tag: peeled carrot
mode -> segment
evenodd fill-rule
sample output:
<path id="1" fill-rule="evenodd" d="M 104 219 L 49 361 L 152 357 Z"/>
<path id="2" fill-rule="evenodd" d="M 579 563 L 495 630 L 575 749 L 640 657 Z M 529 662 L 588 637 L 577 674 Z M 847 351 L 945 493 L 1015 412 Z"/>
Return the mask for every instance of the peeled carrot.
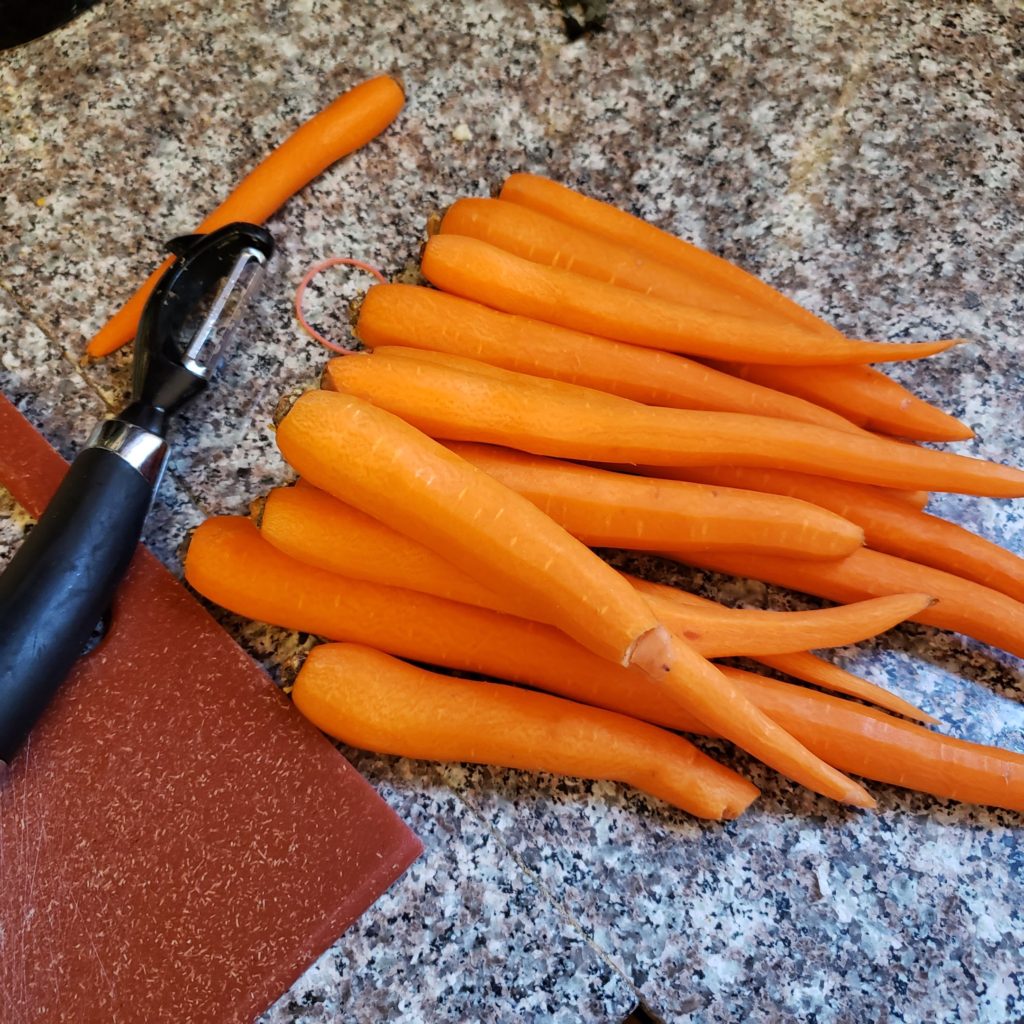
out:
<path id="1" fill-rule="evenodd" d="M 512 385 L 528 382 L 534 388 L 549 393 L 552 400 L 559 401 L 569 392 L 559 385 L 566 382 L 556 380 L 548 384 L 549 377 L 517 373 L 494 364 L 431 349 L 380 346 L 376 351 L 390 359 L 405 357 L 458 371 L 489 377 L 497 381 Z M 927 491 L 906 491 L 888 487 L 876 488 L 870 485 L 860 485 L 848 484 L 851 488 L 865 486 L 870 490 L 877 490 L 910 506 L 920 509 L 926 504 L 930 496 Z M 646 466 L 642 475 L 667 478 L 685 479 L 684 475 L 672 476 L 680 470 L 668 468 L 658 471 Z M 598 402 L 603 394 L 612 400 L 612 408 L 616 407 L 615 399 L 620 396 L 595 389 L 589 389 L 589 401 Z M 631 466 L 610 466 L 603 467 L 620 473 L 624 470 L 635 476 Z M 331 386 L 331 374 L 329 366 L 324 376 L 327 388 Z M 858 431 L 868 437 L 873 437 L 867 431 Z"/>
<path id="2" fill-rule="evenodd" d="M 757 385 L 675 354 L 641 347 L 567 329 L 525 317 L 507 314 L 445 292 L 413 285 L 389 284 L 372 286 L 361 304 L 354 332 L 367 347 L 400 346 L 440 351 L 517 371 L 578 384 L 651 405 L 745 413 L 815 423 L 855 433 L 860 429 L 831 411 L 785 393 Z"/>
<path id="3" fill-rule="evenodd" d="M 442 290 L 512 313 L 628 343 L 709 358 L 801 366 L 893 361 L 919 358 L 941 352 L 956 344 L 957 340 L 897 344 L 841 339 L 825 339 L 800 329 L 682 305 L 605 284 L 571 272 L 535 264 L 473 238 L 444 234 L 431 237 L 424 249 L 420 268 L 427 279 Z"/>
<path id="4" fill-rule="evenodd" d="M 820 319 L 758 278 L 725 259 L 714 255 L 614 206 L 584 195 L 563 185 L 539 176 L 519 173 L 508 176 L 500 192 L 501 200 L 520 205 L 619 245 L 627 247 L 709 284 L 743 302 L 750 315 L 769 310 L 777 319 L 795 324 L 808 331 L 819 332 L 824 327 L 831 331 Z"/>
<path id="5" fill-rule="evenodd" d="M 605 283 L 706 310 L 755 318 L 759 311 L 755 305 L 692 274 L 686 274 L 655 260 L 638 250 L 612 242 L 519 204 L 491 198 L 465 198 L 456 201 L 446 212 L 440 224 L 439 232 L 475 238 L 529 261 L 568 270 Z"/>
<path id="6" fill-rule="evenodd" d="M 792 396 L 745 382 L 679 356 L 587 335 L 537 321 L 500 312 L 443 292 L 414 285 L 389 284 L 372 286 L 362 302 L 354 332 L 367 347 L 402 346 L 460 356 L 506 369 L 577 384 L 647 404 L 711 411 L 731 411 L 818 424 L 852 432 L 862 430 L 836 414 Z M 887 490 L 888 494 L 921 508 L 927 500 L 927 493 Z"/>
<path id="7" fill-rule="evenodd" d="M 629 664 L 640 653 L 642 664 L 665 645 L 664 633 L 644 603 L 611 568 L 527 501 L 400 419 L 353 396 L 320 391 L 303 394 L 277 427 L 277 444 L 290 465 L 310 482 L 425 545 L 498 593 L 534 606 L 540 618 L 558 625 L 590 649 L 621 664 Z"/>
<path id="8" fill-rule="evenodd" d="M 526 207 L 605 240 L 625 246 L 694 279 L 730 293 L 736 301 L 745 302 L 748 316 L 757 316 L 795 325 L 833 340 L 844 337 L 838 331 L 752 274 L 613 206 L 585 196 L 553 181 L 532 175 L 514 174 L 505 182 L 500 199 Z M 730 368 L 740 376 L 829 408 L 866 429 L 919 440 L 957 440 L 971 437 L 973 432 L 964 424 L 914 395 L 879 371 L 867 366 L 821 368 L 810 375 L 789 367 L 757 368 L 749 365 Z"/>
<path id="9" fill-rule="evenodd" d="M 743 363 L 714 363 L 718 369 L 735 374 L 738 378 L 783 392 L 829 409 L 861 427 L 875 432 L 915 440 L 954 441 L 974 437 L 970 427 L 920 398 L 891 378 L 869 366 L 815 367 L 813 371 L 796 370 L 792 367 L 755 365 L 751 362 Z"/>
<path id="10" fill-rule="evenodd" d="M 950 799 L 1024 811 L 1024 754 L 949 737 L 854 702 L 732 668 L 723 669 L 768 714 L 836 767 L 866 778 Z M 574 701 L 601 707 L 680 731 L 708 735 L 710 730 L 656 692 L 629 678 L 618 684 L 604 678 L 575 673 L 560 678 L 549 690 Z"/>
<path id="11" fill-rule="evenodd" d="M 682 737 L 627 716 L 516 687 L 447 677 L 407 664 L 376 650 L 351 644 L 330 644 L 314 648 L 297 676 L 292 694 L 296 707 L 317 726 L 341 741 L 376 752 L 426 760 L 468 762 L 626 783 L 694 815 L 711 819 L 736 818 L 758 796 L 756 787 L 707 756 Z"/>
<path id="12" fill-rule="evenodd" d="M 309 565 L 370 582 L 408 589 L 537 620 L 536 607 L 499 594 L 474 580 L 429 549 L 358 510 L 301 481 L 295 487 L 272 490 L 263 505 L 260 534 L 282 552 Z M 626 579 L 642 593 L 659 619 L 706 657 L 776 654 L 854 643 L 887 630 L 923 608 L 929 599 L 911 594 L 836 608 L 787 613 L 730 609 L 670 587 L 658 586 L 626 575 Z"/>
<path id="13" fill-rule="evenodd" d="M 907 593 L 913 586 L 933 596 L 937 602 L 911 618 L 917 622 L 961 633 L 1020 657 L 1024 657 L 1024 605 L 999 592 L 945 572 L 897 557 L 863 548 L 848 557 L 832 562 L 815 562 L 756 555 L 699 554 L 673 553 L 665 556 L 714 570 L 757 579 L 839 602 L 847 602 L 896 593 Z"/>
<path id="14" fill-rule="evenodd" d="M 709 728 L 650 685 L 642 674 L 618 667 L 589 653 L 551 627 L 411 592 L 345 579 L 289 559 L 262 539 L 252 522 L 238 516 L 205 521 L 194 533 L 185 564 L 186 579 L 204 596 L 241 615 L 335 639 L 356 641 L 410 659 L 533 685 L 557 694 L 686 731 L 709 732 Z M 860 756 L 855 769 L 864 775 L 959 799 L 1016 807 L 1015 755 L 961 743 L 924 730 L 904 732 L 896 719 L 883 718 L 885 729 L 875 726 L 868 708 L 841 701 L 846 716 L 847 756 Z M 726 669 L 733 682 L 813 743 L 821 727 L 816 694 L 801 687 L 773 684 Z M 770 703 L 767 694 L 772 688 L 791 699 Z M 938 778 L 949 783 L 949 791 L 927 788 Z M 909 757 L 900 756 L 904 743 L 914 746 Z M 840 761 L 834 748 L 829 755 Z"/>
<path id="15" fill-rule="evenodd" d="M 220 517 L 204 521 L 192 536 L 185 563 L 186 579 L 199 593 L 237 614 L 332 640 L 362 643 L 401 657 L 458 670 L 493 676 L 558 692 L 572 680 L 606 680 L 610 690 L 637 684 L 641 691 L 650 686 L 645 675 L 637 670 L 622 668 L 588 651 L 551 626 L 429 595 L 340 576 L 289 558 L 263 539 L 254 525 L 244 517 Z M 908 707 L 915 716 L 921 712 L 882 689 L 865 683 L 864 699 L 893 702 L 893 708 Z"/>
<path id="16" fill-rule="evenodd" d="M 196 231 L 202 233 L 209 232 L 235 221 L 263 222 L 296 193 L 333 163 L 372 140 L 393 122 L 404 102 L 403 88 L 392 78 L 382 74 L 352 88 L 300 127 L 277 147 L 240 182 L 223 203 L 204 219 Z M 162 263 L 128 301 L 88 343 L 88 355 L 99 357 L 114 351 L 133 338 L 145 303 L 154 286 L 170 263 L 170 258 Z"/>
<path id="17" fill-rule="evenodd" d="M 748 674 L 741 680 L 745 691 L 772 717 L 837 768 L 873 780 L 949 799 L 1024 811 L 1024 755 L 935 733 L 877 710 L 825 694 Z M 729 672 L 737 682 L 736 669 Z"/>
<path id="18" fill-rule="evenodd" d="M 908 446 L 891 440 L 855 435 L 771 418 L 651 407 L 573 385 L 490 368 L 480 373 L 455 369 L 455 357 L 447 357 L 453 365 L 442 366 L 415 350 L 379 349 L 371 355 L 358 353 L 330 361 L 327 371 L 328 383 L 395 413 L 434 437 L 505 445 L 538 454 L 606 463 L 686 466 L 728 464 L 782 468 L 863 483 L 1009 497 L 1024 495 L 1024 472 L 975 459 Z"/>
<path id="19" fill-rule="evenodd" d="M 854 602 L 841 607 L 804 612 L 775 612 L 756 609 L 734 609 L 701 602 L 699 598 L 674 588 L 629 576 L 631 583 L 647 600 L 665 625 L 708 657 L 746 656 L 759 659 L 796 653 L 812 648 L 844 645 L 840 638 L 844 629 L 852 644 L 877 635 L 919 613 L 933 602 L 928 595 L 909 593 L 889 596 L 884 604 L 867 601 Z M 859 679 L 856 696 L 864 696 L 870 684 Z M 833 620 L 826 622 L 820 616 L 825 610 L 835 613 Z M 865 699 L 875 700 L 877 695 L 873 693 Z M 904 707 L 901 712 L 916 717 Z M 851 692 L 848 684 L 841 692 Z M 772 627 L 774 636 L 765 635 Z M 774 617 L 774 627 L 768 626 Z"/>
<path id="20" fill-rule="evenodd" d="M 894 555 L 968 579 L 1024 602 L 1024 559 L 958 525 L 909 507 L 904 500 L 886 495 L 884 491 L 803 474 L 771 470 L 722 466 L 695 468 L 683 471 L 654 469 L 654 476 L 665 475 L 672 479 L 686 479 L 708 484 L 785 494 L 827 508 L 864 529 L 867 545 L 875 550 Z"/>
<path id="21" fill-rule="evenodd" d="M 754 660 L 789 676 L 845 696 L 853 696 L 898 714 L 929 724 L 938 724 L 938 719 L 888 691 L 808 651 L 771 655 L 760 655 Z"/>
<path id="22" fill-rule="evenodd" d="M 829 796 L 865 807 L 873 803 L 864 789 L 821 763 L 735 692 L 718 669 L 662 626 L 644 600 L 613 569 L 528 502 L 398 418 L 352 396 L 315 391 L 300 397 L 278 427 L 277 442 L 288 463 L 311 482 L 427 545 L 471 575 L 520 600 L 535 602 L 540 616 L 556 624 L 594 652 L 626 666 L 633 663 L 722 734 L 777 770 Z"/>
<path id="23" fill-rule="evenodd" d="M 835 558 L 848 554 L 863 544 L 863 532 L 833 513 L 821 514 L 807 502 L 727 487 L 706 486 L 628 475 L 488 445 L 454 442 L 448 448 L 526 498 L 588 546 L 660 550 L 667 546 L 678 549 L 752 551 L 807 558 Z"/>
<path id="24" fill-rule="evenodd" d="M 920 512 L 926 505 L 931 495 L 926 491 L 909 491 L 848 482 L 794 471 L 764 467 L 714 466 L 695 467 L 637 466 L 624 467 L 611 465 L 606 467 L 615 471 L 626 471 L 657 478 L 711 483 L 719 473 L 726 474 L 735 473 L 738 480 L 742 473 L 747 480 L 760 482 L 756 485 L 752 482 L 749 489 L 794 496 L 799 489 L 801 499 L 825 507 L 818 499 L 829 491 L 834 483 L 840 483 L 843 490 L 851 499 L 856 495 L 859 499 L 858 504 L 865 503 L 869 505 L 877 498 L 900 503 L 906 510 Z M 807 489 L 803 490 L 804 481 Z"/>

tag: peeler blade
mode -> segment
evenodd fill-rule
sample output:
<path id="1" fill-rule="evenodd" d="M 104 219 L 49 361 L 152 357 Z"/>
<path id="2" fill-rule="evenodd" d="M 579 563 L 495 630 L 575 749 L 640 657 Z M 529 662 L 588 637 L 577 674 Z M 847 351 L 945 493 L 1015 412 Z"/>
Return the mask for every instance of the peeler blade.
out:
<path id="1" fill-rule="evenodd" d="M 247 247 L 239 253 L 233 265 L 220 283 L 209 304 L 201 321 L 185 347 L 183 364 L 186 369 L 204 379 L 210 379 L 230 349 L 238 326 L 250 298 L 259 286 L 265 271 L 267 255 L 254 247 Z"/>

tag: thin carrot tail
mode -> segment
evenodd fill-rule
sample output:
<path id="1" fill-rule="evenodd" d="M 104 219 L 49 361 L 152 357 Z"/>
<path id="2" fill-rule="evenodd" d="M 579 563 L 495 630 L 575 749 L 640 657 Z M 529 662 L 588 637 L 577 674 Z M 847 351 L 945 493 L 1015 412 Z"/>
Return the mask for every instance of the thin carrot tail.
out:
<path id="1" fill-rule="evenodd" d="M 794 781 L 832 799 L 863 808 L 875 808 L 875 801 L 865 789 L 819 759 L 759 709 L 718 669 L 662 627 L 641 638 L 631 653 L 631 663 L 642 669 L 681 704 L 721 735 Z"/>
<path id="2" fill-rule="evenodd" d="M 939 724 L 940 720 L 886 689 L 859 677 L 824 659 L 806 651 L 779 655 L 760 655 L 754 660 L 792 677 L 838 693 L 856 697 L 903 716 L 932 725 Z"/>

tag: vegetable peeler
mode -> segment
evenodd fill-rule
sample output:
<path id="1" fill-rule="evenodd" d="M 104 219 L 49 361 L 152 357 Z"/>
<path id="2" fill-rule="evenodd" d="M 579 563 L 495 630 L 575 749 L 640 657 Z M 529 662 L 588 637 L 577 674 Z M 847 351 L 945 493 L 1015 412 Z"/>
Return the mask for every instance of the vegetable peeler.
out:
<path id="1" fill-rule="evenodd" d="M 208 234 L 177 237 L 166 246 L 176 259 L 161 278 L 145 306 L 136 335 L 131 402 L 119 416 L 98 423 L 43 514 L 0 577 L 0 766 L 12 758 L 106 615 L 115 592 L 130 563 L 168 459 L 169 449 L 165 436 L 169 418 L 205 389 L 225 356 L 246 305 L 259 284 L 274 248 L 272 236 L 262 227 L 235 222 Z"/>

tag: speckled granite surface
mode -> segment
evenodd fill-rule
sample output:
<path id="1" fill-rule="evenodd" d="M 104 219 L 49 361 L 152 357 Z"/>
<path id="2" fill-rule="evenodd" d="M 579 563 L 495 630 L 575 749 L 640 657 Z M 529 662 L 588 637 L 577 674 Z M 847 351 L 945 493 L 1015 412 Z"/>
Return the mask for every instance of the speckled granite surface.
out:
<path id="1" fill-rule="evenodd" d="M 537 2 L 373 5 L 241 2 L 222 6 L 144 1 L 103 5 L 51 36 L 0 58 L 0 384 L 67 454 L 128 384 L 126 353 L 81 371 L 74 365 L 85 339 L 152 265 L 162 239 L 191 228 L 284 130 L 375 70 L 400 71 L 410 103 L 388 135 L 323 176 L 270 223 L 281 249 L 243 350 L 217 387 L 178 423 L 174 460 L 146 539 L 176 569 L 180 542 L 205 513 L 237 510 L 288 474 L 271 444 L 269 418 L 280 393 L 313 383 L 322 359 L 292 324 L 289 297 L 304 267 L 326 254 L 360 254 L 395 274 L 415 255 L 426 212 L 462 194 L 483 194 L 509 169 L 541 170 L 618 201 L 755 270 L 856 336 L 966 335 L 977 342 L 935 362 L 891 371 L 971 424 L 979 436 L 960 450 L 1020 464 L 1023 396 L 1024 224 L 1020 210 L 1024 148 L 1024 15 L 1017 4 L 810 3 L 657 5 L 614 0 L 606 32 L 566 45 L 557 8 Z M 737 761 L 767 792 L 740 824 L 701 825 L 620 787 L 479 768 L 431 766 L 345 751 L 426 842 L 427 854 L 264 1018 L 265 1024 L 349 1021 L 619 1021 L 639 996 L 665 1021 L 1003 1021 L 1024 1019 L 1022 842 L 1018 816 L 951 805 L 877 785 L 878 814 L 847 813 Z M 952 635 L 906 626 L 879 643 L 836 652 L 838 661 L 917 699 L 959 734 L 1024 750 L 1021 664 Z M 1018 551 L 1024 550 L 1024 505 L 942 496 L 932 506 Z M 223 617 L 244 645 L 287 681 L 310 640 Z M 729 599 L 793 608 L 801 602 L 771 589 L 698 575 L 691 580 Z M 341 300 L 324 298 L 323 317 L 341 316 Z M 9 548 L 19 528 L 6 523 L 0 541 Z"/>

